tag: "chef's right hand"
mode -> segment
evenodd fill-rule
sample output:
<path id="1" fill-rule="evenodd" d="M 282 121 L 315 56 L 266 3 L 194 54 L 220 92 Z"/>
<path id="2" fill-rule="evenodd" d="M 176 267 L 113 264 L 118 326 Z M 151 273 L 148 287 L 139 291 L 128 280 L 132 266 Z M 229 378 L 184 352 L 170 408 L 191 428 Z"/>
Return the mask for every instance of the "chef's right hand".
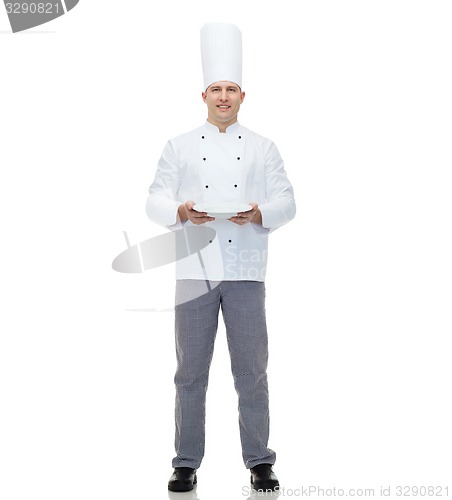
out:
<path id="1" fill-rule="evenodd" d="M 215 218 L 208 216 L 206 212 L 199 212 L 194 210 L 195 202 L 189 199 L 185 204 L 181 204 L 178 211 L 181 221 L 184 222 L 188 220 L 192 223 L 198 225 L 215 220 Z"/>

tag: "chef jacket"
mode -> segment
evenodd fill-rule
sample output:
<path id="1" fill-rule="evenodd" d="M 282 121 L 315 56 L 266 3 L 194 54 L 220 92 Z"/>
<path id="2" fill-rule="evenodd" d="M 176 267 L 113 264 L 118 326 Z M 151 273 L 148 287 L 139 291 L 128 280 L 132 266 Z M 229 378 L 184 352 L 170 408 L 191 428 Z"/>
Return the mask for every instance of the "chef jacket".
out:
<path id="1" fill-rule="evenodd" d="M 208 241 L 200 256 L 195 253 L 176 262 L 176 279 L 241 280 L 264 281 L 267 265 L 268 234 L 289 221 L 295 216 L 296 209 L 293 190 L 285 171 L 283 161 L 274 143 L 244 127 L 238 121 L 226 128 L 226 133 L 220 133 L 217 127 L 207 121 L 203 126 L 168 141 L 161 156 L 153 183 L 149 187 L 146 211 L 151 220 L 172 230 L 180 229 L 187 225 L 194 226 L 191 222 L 178 223 L 178 207 L 189 199 L 197 203 L 213 204 L 224 203 L 239 204 L 258 203 L 262 216 L 262 225 L 253 223 L 239 225 L 227 220 L 216 220 L 204 224 L 215 229 L 217 237 Z"/>

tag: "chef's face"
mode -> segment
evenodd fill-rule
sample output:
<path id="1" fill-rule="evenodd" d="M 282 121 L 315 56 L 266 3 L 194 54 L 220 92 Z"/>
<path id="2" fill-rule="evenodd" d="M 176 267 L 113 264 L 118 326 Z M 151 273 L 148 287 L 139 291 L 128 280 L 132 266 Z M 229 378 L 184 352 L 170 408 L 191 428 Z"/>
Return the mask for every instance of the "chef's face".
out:
<path id="1" fill-rule="evenodd" d="M 202 97 L 208 108 L 208 121 L 213 124 L 219 127 L 221 131 L 225 131 L 226 127 L 236 122 L 241 103 L 243 102 L 245 95 L 237 84 L 227 81 L 220 81 L 212 84 L 202 93 Z"/>

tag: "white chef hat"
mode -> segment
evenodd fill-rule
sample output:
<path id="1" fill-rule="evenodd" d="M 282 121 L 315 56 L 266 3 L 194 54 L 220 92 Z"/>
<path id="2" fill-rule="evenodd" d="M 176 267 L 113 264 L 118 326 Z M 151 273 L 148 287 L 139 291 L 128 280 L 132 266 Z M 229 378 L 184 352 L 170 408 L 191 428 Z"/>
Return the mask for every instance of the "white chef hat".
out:
<path id="1" fill-rule="evenodd" d="M 216 81 L 229 81 L 235 83 L 241 88 L 242 86 L 242 37 L 241 32 L 234 24 L 220 23 L 206 23 L 201 30 L 201 54 L 204 82 L 204 89 Z"/>

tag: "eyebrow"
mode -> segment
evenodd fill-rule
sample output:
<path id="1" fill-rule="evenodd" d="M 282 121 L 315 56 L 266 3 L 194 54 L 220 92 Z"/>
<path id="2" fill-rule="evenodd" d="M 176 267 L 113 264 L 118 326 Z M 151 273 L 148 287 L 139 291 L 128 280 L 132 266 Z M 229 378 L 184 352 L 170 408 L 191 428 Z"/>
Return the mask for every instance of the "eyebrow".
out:
<path id="1" fill-rule="evenodd" d="M 238 87 L 234 85 L 228 85 L 223 88 L 230 89 L 239 90 L 239 87 Z M 224 87 L 219 86 L 211 86 L 210 89 L 212 90 L 216 89 L 220 89 Z"/>

